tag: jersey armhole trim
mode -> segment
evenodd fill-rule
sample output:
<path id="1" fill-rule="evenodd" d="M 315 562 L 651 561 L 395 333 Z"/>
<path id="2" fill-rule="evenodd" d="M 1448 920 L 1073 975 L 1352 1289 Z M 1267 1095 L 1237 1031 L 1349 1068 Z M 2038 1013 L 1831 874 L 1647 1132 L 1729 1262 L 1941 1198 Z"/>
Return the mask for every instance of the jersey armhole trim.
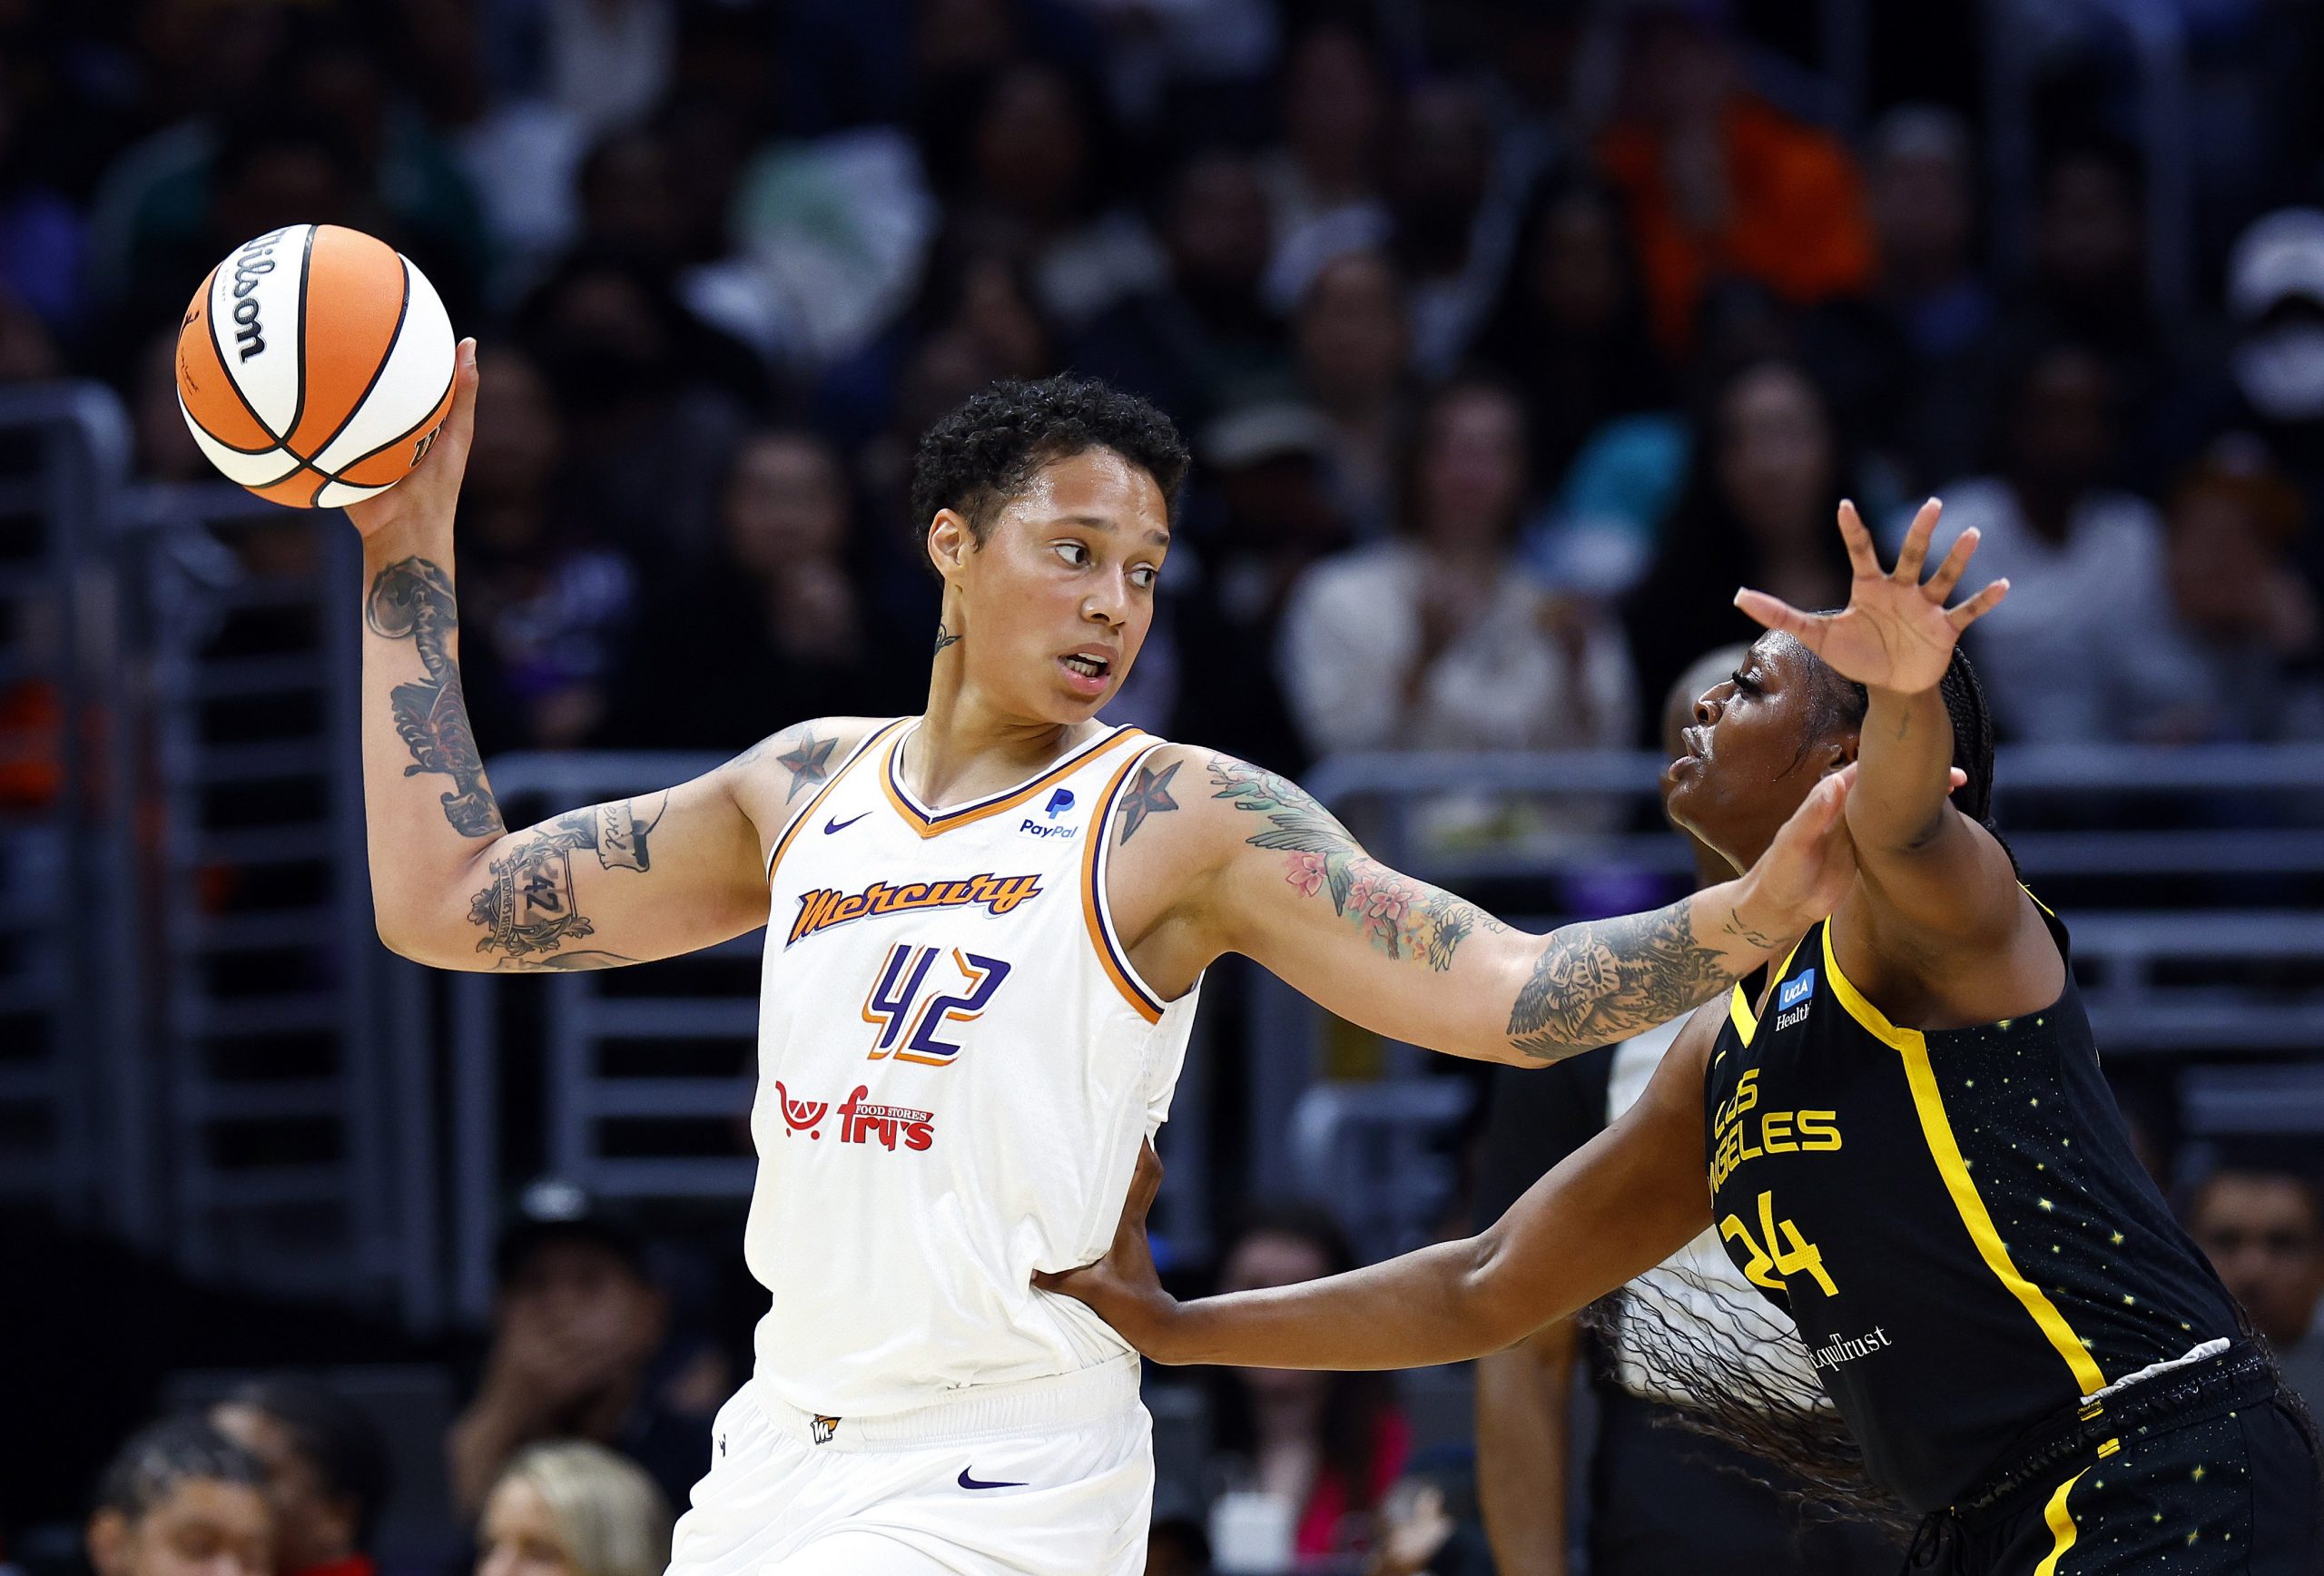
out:
<path id="1" fill-rule="evenodd" d="M 782 856 L 801 829 L 811 822 L 821 804 L 839 785 L 850 770 L 870 752 L 874 745 L 910 719 L 898 717 L 871 732 L 858 744 L 801 813 L 792 820 L 769 852 L 763 874 L 764 882 L 771 885 L 774 872 Z"/>
<path id="2" fill-rule="evenodd" d="M 1827 919 L 1822 940 L 1823 960 L 1833 993 L 1847 1014 L 1870 1034 L 1899 1053 L 1924 1139 L 1964 1226 L 1987 1268 L 2024 1307 L 2069 1368 L 2083 1395 L 2105 1388 L 2105 1378 L 2095 1359 L 2047 1295 L 2020 1274 L 1995 1226 L 1958 1148 L 1921 1031 L 1894 1026 L 1847 979 L 1837 963 Z"/>
<path id="3" fill-rule="evenodd" d="M 1156 739 L 1133 751 L 1110 777 L 1088 822 L 1088 842 L 1082 862 L 1082 905 L 1086 926 L 1101 968 L 1128 1003 L 1150 1025 L 1158 1023 L 1167 1005 L 1139 977 L 1117 937 L 1105 891 L 1108 854 L 1107 847 L 1112 810 L 1131 769 L 1164 743 Z"/>

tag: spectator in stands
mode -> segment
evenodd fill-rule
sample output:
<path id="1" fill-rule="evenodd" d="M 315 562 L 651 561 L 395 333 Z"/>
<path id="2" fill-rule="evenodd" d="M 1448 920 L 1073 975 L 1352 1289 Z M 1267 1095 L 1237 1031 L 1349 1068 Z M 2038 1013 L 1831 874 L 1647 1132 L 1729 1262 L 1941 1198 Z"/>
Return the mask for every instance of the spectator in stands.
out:
<path id="1" fill-rule="evenodd" d="M 2044 163 L 2034 224 L 2034 275 L 2001 331 L 2011 343 L 2064 339 L 2079 343 L 2104 360 L 2119 409 L 2136 421 L 2162 390 L 2172 359 L 2170 336 L 2154 309 L 2151 289 L 2143 180 L 2136 161 L 2128 152 L 2102 142 L 2078 142 L 2057 150 Z"/>
<path id="2" fill-rule="evenodd" d="M 2228 301 L 2238 338 L 2230 360 L 2232 390 L 2210 422 L 2211 428 L 2252 431 L 2267 444 L 2278 464 L 2302 490 L 2309 519 L 2324 517 L 2324 209 L 2284 209 L 2255 222 L 2237 242 L 2229 264 Z M 2324 591 L 2324 533 L 2311 533 L 2298 553 L 2312 588 Z"/>
<path id="3" fill-rule="evenodd" d="M 521 350 L 502 346 L 480 353 L 479 417 L 459 506 L 464 667 L 474 719 L 488 748 L 568 747 L 596 736 L 606 727 L 618 655 L 639 602 L 639 576 L 630 559 L 614 547 L 573 465 L 570 428 L 537 362 Z"/>
<path id="4" fill-rule="evenodd" d="M 2154 698 L 2174 714 L 2152 729 L 2163 739 L 2255 741 L 2324 736 L 2324 675 L 2317 672 L 2324 637 L 2316 591 L 2298 571 L 2291 554 L 2309 531 L 2307 500 L 2272 464 L 2264 445 L 2247 433 L 2222 438 L 2173 491 L 2166 509 L 2167 569 L 2176 630 L 2189 654 L 2185 685 L 2178 694 Z"/>
<path id="5" fill-rule="evenodd" d="M 104 1471 L 84 1538 L 89 1560 L 98 1576 L 272 1576 L 271 1521 L 266 1492 L 267 1472 L 251 1454 L 203 1419 L 182 1416 L 151 1424 L 124 1443 Z"/>
<path id="6" fill-rule="evenodd" d="M 0 104 L 0 289 L 35 315 L 51 336 L 68 337 L 81 327 L 85 300 L 84 261 L 87 226 L 82 212 L 40 170 L 26 124 L 18 84 L 13 82 L 7 102 Z"/>
<path id="7" fill-rule="evenodd" d="M 528 1190 L 523 1213 L 498 1246 L 493 1336 L 478 1389 L 450 1431 L 448 1451 L 453 1502 L 465 1516 L 480 1513 L 491 1489 L 522 1447 L 544 1441 L 578 1438 L 611 1446 L 643 1467 L 670 1501 L 680 1501 L 708 1465 L 710 1414 L 731 1386 L 716 1353 L 700 1350 L 680 1366 L 672 1361 L 668 1300 L 649 1277 L 642 1246 L 634 1235 L 568 1185 L 548 1181 Z"/>
<path id="8" fill-rule="evenodd" d="M 1797 121 L 1747 91 L 1720 5 L 1702 0 L 1652 0 L 1630 7 L 1620 108 L 1596 149 L 1600 165 L 1626 202 L 1634 243 L 1643 264 L 1651 321 L 1659 340 L 1675 353 L 1694 342 L 1696 311 L 1707 287 L 1727 275 L 1758 281 L 1795 306 L 1861 292 L 1873 278 L 1874 242 L 1858 174 L 1846 148 L 1827 133 Z"/>
<path id="9" fill-rule="evenodd" d="M 1377 204 L 1380 170 L 1392 113 L 1391 92 L 1385 70 L 1372 42 L 1355 28 L 1333 17 L 1307 27 L 1295 37 L 1287 51 L 1280 85 L 1281 143 L 1263 157 L 1261 172 L 1278 241 L 1294 236 L 1310 225 Z"/>
<path id="10" fill-rule="evenodd" d="M 529 1446 L 514 1458 L 493 1483 L 481 1518 L 477 1576 L 661 1576 L 670 1559 L 672 1519 L 668 1497 L 636 1464 L 601 1446 L 583 1441 L 562 1441 Z"/>
<path id="11" fill-rule="evenodd" d="M 1490 104 L 1481 86 L 1472 83 L 1441 80 L 1417 86 L 1403 101 L 1388 166 L 1389 249 L 1405 282 L 1415 366 L 1433 377 L 1450 373 L 1501 290 L 1508 263 L 1527 172 L 1511 169 L 1495 143 Z"/>
<path id="12" fill-rule="evenodd" d="M 1610 193 L 1591 181 L 1547 182 L 1536 194 L 1522 224 L 1512 269 L 1497 305 L 1471 348 L 1474 356 L 1497 369 L 1525 393 L 1531 413 L 1531 463 L 1546 486 L 1557 488 L 1583 442 L 1612 419 L 1666 407 L 1674 393 L 1664 360 L 1648 329 L 1637 260 L 1630 252 L 1619 206 Z"/>
<path id="13" fill-rule="evenodd" d="M 1997 319 L 1998 304 L 1977 268 L 1976 190 L 1969 129 L 1950 109 L 1917 103 L 1893 110 L 1874 128 L 1868 174 L 1869 207 L 1878 248 L 1878 271 L 1873 292 L 1875 327 L 1864 350 L 1881 363 L 1872 374 L 1878 431 L 1918 485 L 1929 486 L 1961 474 L 1976 462 L 1983 433 L 1984 391 L 1979 375 L 1984 344 Z"/>
<path id="14" fill-rule="evenodd" d="M 272 1548 L 275 1576 L 374 1576 L 376 1566 L 369 1552 L 389 1489 L 388 1443 L 372 1420 L 334 1390 L 315 1381 L 280 1375 L 249 1383 L 210 1411 L 211 1423 L 252 1454 L 265 1468 L 274 1532 Z"/>
<path id="15" fill-rule="evenodd" d="M 1329 423 L 1313 409 L 1286 403 L 1249 406 L 1219 418 L 1196 436 L 1203 480 L 1182 508 L 1181 534 L 1192 573 L 1178 573 L 1186 592 L 1168 592 L 1180 671 L 1180 713 L 1174 736 L 1202 736 L 1218 748 L 1276 771 L 1297 772 L 1305 761 L 1274 662 L 1285 606 L 1293 587 L 1314 563 L 1345 546 L 1347 532 L 1327 490 L 1324 469 L 1332 440 Z"/>
<path id="16" fill-rule="evenodd" d="M 1041 310 L 1071 332 L 1079 330 L 1120 300 L 1159 281 L 1164 262 L 1136 215 L 1110 203 L 1120 188 L 1113 177 L 1112 130 L 1097 91 L 1082 78 L 1044 61 L 1020 60 L 1003 67 L 974 91 L 960 117 L 947 117 L 934 143 L 923 151 L 970 250 L 1009 257 L 1029 268 Z"/>
<path id="17" fill-rule="evenodd" d="M 1284 326 L 1260 295 L 1270 249 L 1268 213 L 1261 183 L 1249 158 L 1222 150 L 1195 154 L 1173 176 L 1164 202 L 1159 235 L 1168 271 L 1165 285 L 1138 293 L 1106 313 L 1080 339 L 1071 357 L 1077 369 L 1152 399 L 1183 427 L 1196 426 L 1235 404 L 1281 389 L 1289 371 Z"/>
<path id="18" fill-rule="evenodd" d="M 749 349 L 694 314 L 677 298 L 670 281 L 649 267 L 607 251 L 581 251 L 570 256 L 533 291 L 514 317 L 514 337 L 546 376 L 572 440 L 562 472 L 608 541 L 623 548 L 654 579 L 698 561 L 714 538 L 718 483 L 766 393 L 763 368 Z"/>
<path id="19" fill-rule="evenodd" d="M 1301 392 L 1324 418 L 1330 429 L 1325 478 L 1335 507 L 1360 539 L 1377 539 L 1390 530 L 1394 505 L 1393 458 L 1407 441 L 1412 408 L 1409 325 L 1399 275 L 1384 253 L 1359 249 L 1333 259 L 1316 270 L 1297 307 L 1295 329 Z"/>
<path id="20" fill-rule="evenodd" d="M 1945 507 L 1929 549 L 1940 557 L 1966 528 L 1981 531 L 1980 573 L 2013 581 L 2011 596 L 1970 637 L 1999 731 L 2005 738 L 2055 743 L 2114 741 L 2162 726 L 2166 719 L 2156 699 L 2183 693 L 2191 658 L 2174 630 L 2162 517 L 2151 503 L 2107 484 L 2117 458 L 2119 403 L 2109 360 L 2084 346 L 2055 341 L 2026 355 L 2004 382 L 1999 401 L 2004 424 L 1997 474 L 1958 481 L 1938 490 Z M 1907 510 L 1894 515 L 1887 550 L 1902 537 Z"/>
<path id="21" fill-rule="evenodd" d="M 1790 360 L 1757 360 L 1744 364 L 1709 395 L 1685 487 L 1669 519 L 1650 566 L 1625 605 L 1631 645 L 1645 693 L 1660 694 L 1679 676 L 1694 647 L 1709 641 L 1749 641 L 1756 627 L 1732 606 L 1739 586 L 1770 589 L 1797 606 L 1834 607 L 1845 603 L 1850 569 L 1833 519 L 1838 499 L 1857 486 L 1855 468 L 1824 391 L 1801 365 Z"/>
<path id="22" fill-rule="evenodd" d="M 723 507 L 724 536 L 713 557 L 645 617 L 624 661 L 612 729 L 635 744 L 734 752 L 773 728 L 801 718 L 839 714 L 881 714 L 905 708 L 911 683 L 924 676 L 925 651 L 881 637 L 860 592 L 850 559 L 861 554 L 852 490 L 839 457 L 825 441 L 808 430 L 781 429 L 760 434 L 743 443 L 727 483 Z"/>
<path id="23" fill-rule="evenodd" d="M 1294 590 L 1285 617 L 1280 663 L 1293 709 L 1309 749 L 1319 754 L 1343 749 L 1558 749 L 1626 742 L 1635 727 L 1635 685 L 1618 625 L 1589 605 L 1547 598 L 1521 569 L 1513 546 L 1528 492 L 1523 401 L 1505 385 L 1472 379 L 1449 384 L 1430 400 L 1407 453 L 1403 537 L 1318 563 Z"/>
<path id="24" fill-rule="evenodd" d="M 1384 1374 L 1254 1369 L 1216 1370 L 1214 1385 L 1214 1429 L 1218 1448 L 1236 1458 L 1251 1489 L 1297 1507 L 1294 1552 L 1303 1559 L 1341 1553 L 1366 1546 L 1380 1498 L 1402 1473 L 1411 1452 L 1411 1428 L 1393 1399 L 1392 1382 Z M 1328 1214 L 1311 1205 L 1280 1205 L 1256 1209 L 1221 1263 L 1218 1291 L 1229 1292 L 1295 1284 L 1352 1269 L 1356 1263 L 1345 1237 Z"/>
<path id="25" fill-rule="evenodd" d="M 2314 1413 L 2324 1412 L 2324 1331 L 2319 1330 L 2319 1307 L 2324 1307 L 2324 1188 L 2312 1172 L 2312 1155 L 2304 1157 L 2297 1167 L 2263 1153 L 2235 1156 L 2209 1177 L 2196 1192 L 2187 1216 L 2189 1229 L 2260 1333 L 2268 1338 L 2287 1381 Z"/>

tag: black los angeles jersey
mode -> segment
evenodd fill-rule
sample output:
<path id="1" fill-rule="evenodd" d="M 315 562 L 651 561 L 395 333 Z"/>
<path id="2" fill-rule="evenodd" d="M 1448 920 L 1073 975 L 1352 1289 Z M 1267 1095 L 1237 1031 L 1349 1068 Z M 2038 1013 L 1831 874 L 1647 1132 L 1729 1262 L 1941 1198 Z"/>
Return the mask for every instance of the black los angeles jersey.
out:
<path id="1" fill-rule="evenodd" d="M 2240 1328 L 2232 1303 L 2133 1156 L 2073 978 L 2049 1010 L 1968 1029 L 1923 1032 L 1892 1026 L 1836 966 L 1826 921 L 1813 928 L 1780 968 L 1757 1019 L 1758 989 L 1736 988 L 1706 1076 L 1706 1142 L 1715 1222 L 1738 1268 L 1795 1319 L 1822 1381 L 1880 1481 L 1922 1512 L 1946 1506 L 2001 1466 L 2013 1446 L 2112 1384 Z M 2064 927 L 2044 913 L 2063 954 Z"/>

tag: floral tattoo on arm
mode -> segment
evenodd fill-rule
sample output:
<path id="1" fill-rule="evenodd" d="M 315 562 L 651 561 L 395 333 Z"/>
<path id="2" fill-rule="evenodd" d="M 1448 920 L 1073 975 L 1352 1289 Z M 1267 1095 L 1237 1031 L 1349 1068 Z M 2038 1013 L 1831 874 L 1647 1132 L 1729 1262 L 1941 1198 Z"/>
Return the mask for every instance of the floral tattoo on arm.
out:
<path id="1" fill-rule="evenodd" d="M 1347 830 L 1310 795 L 1286 779 L 1229 757 L 1213 756 L 1208 767 L 1216 797 L 1267 820 L 1268 827 L 1245 839 L 1251 846 L 1284 852 L 1285 880 L 1308 898 L 1328 896 L 1336 915 L 1354 925 L 1374 949 L 1391 959 L 1413 960 L 1439 972 L 1448 970 L 1462 941 L 1479 929 L 1499 932 L 1507 928 L 1480 909 L 1445 891 L 1396 872 L 1367 856 Z"/>

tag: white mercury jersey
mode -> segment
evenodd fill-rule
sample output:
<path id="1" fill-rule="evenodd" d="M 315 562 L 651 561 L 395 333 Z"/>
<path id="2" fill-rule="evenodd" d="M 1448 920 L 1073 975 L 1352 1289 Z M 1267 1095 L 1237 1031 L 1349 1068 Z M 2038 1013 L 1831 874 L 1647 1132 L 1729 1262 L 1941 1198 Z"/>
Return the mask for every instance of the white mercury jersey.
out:
<path id="1" fill-rule="evenodd" d="M 1030 1275 L 1090 1263 L 1108 1247 L 1142 1143 L 1167 1115 L 1199 989 L 1166 1004 L 1137 978 L 1114 930 L 1106 899 L 1108 814 L 1140 758 L 1161 743 L 1129 727 L 1108 730 L 1019 787 L 939 812 L 916 803 L 903 783 L 900 757 L 919 720 L 906 717 L 875 729 L 788 828 L 770 855 L 771 911 L 764 951 L 753 1133 L 760 1161 L 745 1235 L 746 1262 L 773 1299 L 756 1333 L 756 1381 L 791 1407 L 834 1417 L 891 1413 L 930 1403 L 954 1387 L 1067 1374 L 1122 1355 L 1128 1345 L 1082 1304 L 1031 1287 Z"/>

